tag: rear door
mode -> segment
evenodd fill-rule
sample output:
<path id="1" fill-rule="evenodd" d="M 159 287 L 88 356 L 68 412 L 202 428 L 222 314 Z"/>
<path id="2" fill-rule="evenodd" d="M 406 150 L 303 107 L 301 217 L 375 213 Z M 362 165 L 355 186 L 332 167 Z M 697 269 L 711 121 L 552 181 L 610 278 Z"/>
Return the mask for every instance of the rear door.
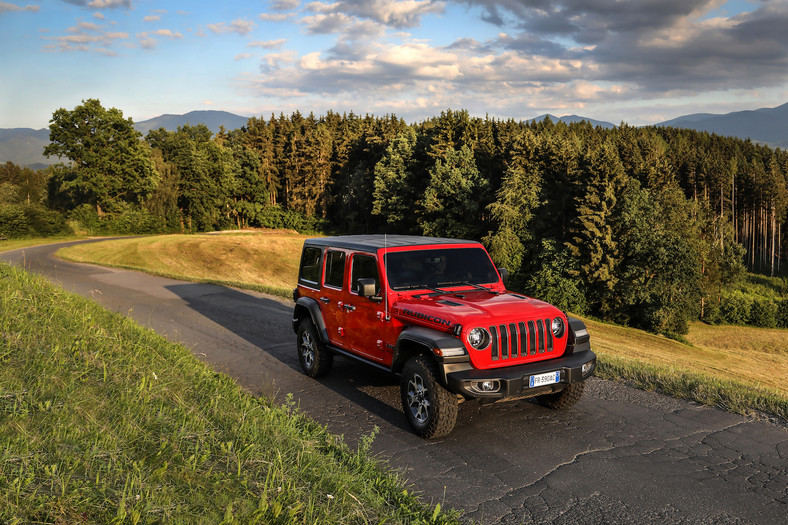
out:
<path id="1" fill-rule="evenodd" d="M 328 336 L 332 344 L 345 348 L 345 308 L 344 301 L 347 291 L 345 287 L 345 280 L 347 253 L 341 250 L 328 249 L 325 254 L 323 277 L 321 291 L 319 298 Z"/>

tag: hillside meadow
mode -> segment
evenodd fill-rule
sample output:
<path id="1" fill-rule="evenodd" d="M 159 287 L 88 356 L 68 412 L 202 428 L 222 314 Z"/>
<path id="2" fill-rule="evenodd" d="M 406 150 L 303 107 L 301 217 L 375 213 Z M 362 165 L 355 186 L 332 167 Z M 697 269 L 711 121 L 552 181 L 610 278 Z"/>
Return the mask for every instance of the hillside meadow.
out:
<path id="1" fill-rule="evenodd" d="M 783 379 L 788 376 L 788 330 L 730 326 L 712 326 L 697 322 L 691 323 L 689 332 L 682 341 L 622 326 L 585 319 L 592 337 L 592 346 L 601 359 L 597 375 L 610 379 L 624 380 L 642 388 L 656 390 L 741 413 L 756 411 L 769 413 L 788 420 L 788 391 Z M 295 286 L 301 247 L 306 236 L 290 232 L 260 231 L 209 235 L 174 235 L 124 239 L 65 248 L 57 253 L 64 259 L 127 268 L 180 279 L 227 284 L 242 288 L 264 291 L 288 298 Z"/>

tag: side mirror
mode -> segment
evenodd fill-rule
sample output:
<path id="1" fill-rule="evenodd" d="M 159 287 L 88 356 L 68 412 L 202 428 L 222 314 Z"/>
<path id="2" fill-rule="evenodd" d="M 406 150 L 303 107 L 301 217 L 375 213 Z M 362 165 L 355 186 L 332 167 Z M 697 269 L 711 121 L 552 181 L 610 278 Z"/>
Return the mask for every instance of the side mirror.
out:
<path id="1" fill-rule="evenodd" d="M 504 286 L 508 286 L 509 273 L 507 269 L 505 268 L 498 268 L 498 271 L 500 275 L 503 282 Z"/>
<path id="2" fill-rule="evenodd" d="M 358 288 L 358 294 L 363 297 L 370 298 L 375 297 L 376 281 L 374 278 L 360 278 L 357 280 Z"/>

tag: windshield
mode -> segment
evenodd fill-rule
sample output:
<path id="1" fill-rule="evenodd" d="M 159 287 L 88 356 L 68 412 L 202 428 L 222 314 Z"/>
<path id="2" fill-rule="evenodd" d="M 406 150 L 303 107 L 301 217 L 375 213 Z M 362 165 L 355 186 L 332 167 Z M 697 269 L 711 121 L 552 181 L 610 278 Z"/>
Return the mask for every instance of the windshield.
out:
<path id="1" fill-rule="evenodd" d="M 489 284 L 498 282 L 498 275 L 487 253 L 482 248 L 444 248 L 413 251 L 394 252 L 386 255 L 386 269 L 389 286 L 392 290 L 435 288 L 464 284 L 471 285 Z"/>

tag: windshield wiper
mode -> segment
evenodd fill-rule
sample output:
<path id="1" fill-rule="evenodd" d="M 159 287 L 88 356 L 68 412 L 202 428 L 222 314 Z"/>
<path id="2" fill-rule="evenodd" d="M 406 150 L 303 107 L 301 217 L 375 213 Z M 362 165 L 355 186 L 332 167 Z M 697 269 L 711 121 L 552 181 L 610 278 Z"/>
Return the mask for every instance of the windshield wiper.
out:
<path id="1" fill-rule="evenodd" d="M 413 285 L 400 286 L 392 289 L 399 291 L 408 290 L 421 289 L 425 289 L 430 290 L 434 292 L 443 292 L 440 290 L 427 284 L 411 284 Z"/>
<path id="2" fill-rule="evenodd" d="M 438 283 L 438 287 L 449 286 L 463 285 L 472 287 L 478 289 L 488 291 L 495 293 L 489 288 L 467 281 L 454 281 L 450 282 L 444 282 Z"/>

